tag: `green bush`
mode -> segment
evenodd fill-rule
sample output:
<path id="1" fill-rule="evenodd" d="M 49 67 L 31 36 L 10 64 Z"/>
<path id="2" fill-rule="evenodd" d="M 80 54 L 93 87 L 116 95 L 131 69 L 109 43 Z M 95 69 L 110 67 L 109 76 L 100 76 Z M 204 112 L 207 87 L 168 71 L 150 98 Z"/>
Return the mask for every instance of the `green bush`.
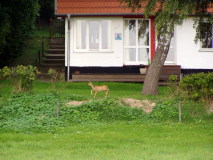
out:
<path id="1" fill-rule="evenodd" d="M 124 106 L 113 100 L 106 99 L 102 100 L 95 100 L 91 102 L 88 102 L 76 107 L 75 106 L 65 107 L 61 107 L 62 115 L 64 115 L 64 118 L 73 123 L 80 122 L 87 122 L 91 121 L 106 122 L 118 120 L 124 121 L 140 120 L 140 116 L 141 117 L 146 114 L 145 113 L 142 109 L 134 108 L 129 107 L 131 106 Z"/>
<path id="2" fill-rule="evenodd" d="M 182 79 L 181 80 L 179 83 L 179 87 L 183 94 L 185 97 L 185 95 L 191 99 L 196 100 L 198 100 L 202 98 L 205 99 L 212 99 L 213 97 L 213 73 L 209 73 L 207 74 L 203 73 L 200 73 L 196 74 L 188 75 Z"/>
<path id="3" fill-rule="evenodd" d="M 178 87 L 177 82 L 177 75 L 175 75 L 171 74 L 168 80 L 169 86 L 169 90 L 170 88 L 171 92 L 175 92 L 177 89 L 177 85 Z"/>
<path id="4" fill-rule="evenodd" d="M 55 70 L 50 68 L 48 71 L 48 74 L 51 76 L 52 88 L 53 93 L 55 90 L 55 86 L 56 80 L 58 80 L 63 81 L 64 79 L 64 74 L 60 74 L 59 72 Z"/>
<path id="5" fill-rule="evenodd" d="M 29 91 L 31 92 L 33 85 L 33 81 L 35 80 L 36 74 L 40 74 L 39 73 L 36 67 L 32 67 L 31 65 L 27 66 L 18 65 L 17 67 L 12 67 L 10 68 L 6 66 L 2 69 L 0 69 L 0 77 L 6 78 L 10 79 L 13 84 L 14 88 L 14 92 L 24 92 Z"/>
<path id="6" fill-rule="evenodd" d="M 0 128 L 3 128 L 19 130 L 24 130 L 34 128 L 36 129 L 47 130 L 54 128 L 58 126 L 65 126 L 65 125 L 61 119 L 57 119 L 56 116 L 57 104 L 57 100 L 58 98 L 52 94 L 47 94 L 29 95 L 21 93 L 14 95 L 10 97 L 8 101 L 4 103 L 2 108 L 0 108 Z"/>
<path id="7" fill-rule="evenodd" d="M 179 104 L 177 100 L 168 100 L 161 102 L 158 104 L 153 108 L 153 112 L 148 117 L 154 121 L 161 122 L 178 122 L 179 120 Z M 192 121 L 192 117 L 191 116 L 186 108 L 187 107 L 182 106 L 182 108 L 181 117 L 183 122 Z"/>

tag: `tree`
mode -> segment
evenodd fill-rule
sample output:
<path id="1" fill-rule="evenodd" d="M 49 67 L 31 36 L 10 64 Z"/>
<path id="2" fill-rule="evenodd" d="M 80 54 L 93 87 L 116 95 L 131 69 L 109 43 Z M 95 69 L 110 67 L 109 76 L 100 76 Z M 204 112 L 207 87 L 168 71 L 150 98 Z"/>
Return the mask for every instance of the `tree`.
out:
<path id="1" fill-rule="evenodd" d="M 23 48 L 28 37 L 32 34 L 35 27 L 34 26 L 35 18 L 38 13 L 38 0 L 4 0 L 0 2 L 0 67 L 3 67 L 4 65 L 8 65 L 8 62 L 12 61 L 12 60 L 20 55 L 21 55 Z"/>
<path id="2" fill-rule="evenodd" d="M 49 21 L 51 19 L 49 18 L 54 18 L 54 1 L 52 0 L 40 0 L 38 1 L 40 8 L 40 10 L 39 11 L 41 19 L 45 21 Z"/>
<path id="3" fill-rule="evenodd" d="M 207 9 L 212 7 L 213 0 L 120 0 L 120 4 L 124 4 L 124 7 L 128 7 L 132 9 L 132 12 L 139 12 L 143 11 L 146 19 L 151 15 L 155 15 L 155 25 L 157 34 L 158 44 L 156 51 L 151 64 L 146 75 L 142 91 L 141 94 L 145 94 L 158 95 L 158 83 L 161 71 L 167 56 L 169 50 L 171 38 L 173 37 L 173 31 L 175 25 L 182 25 L 184 19 L 185 19 L 190 15 L 194 15 L 194 27 L 197 28 L 196 33 L 195 42 L 202 38 L 200 31 L 202 27 L 201 23 L 204 19 L 212 23 L 213 22 L 211 14 L 207 14 Z"/>

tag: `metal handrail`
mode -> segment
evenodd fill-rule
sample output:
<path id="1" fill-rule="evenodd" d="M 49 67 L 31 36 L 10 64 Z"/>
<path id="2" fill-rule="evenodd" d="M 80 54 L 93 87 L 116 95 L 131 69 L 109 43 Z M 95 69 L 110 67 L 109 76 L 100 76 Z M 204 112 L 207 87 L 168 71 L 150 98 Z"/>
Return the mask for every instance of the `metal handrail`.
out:
<path id="1" fill-rule="evenodd" d="M 40 66 L 41 62 L 41 53 L 43 58 L 44 56 L 44 45 L 42 40 L 42 42 L 38 52 L 38 61 Z M 37 59 L 36 60 L 37 62 Z"/>

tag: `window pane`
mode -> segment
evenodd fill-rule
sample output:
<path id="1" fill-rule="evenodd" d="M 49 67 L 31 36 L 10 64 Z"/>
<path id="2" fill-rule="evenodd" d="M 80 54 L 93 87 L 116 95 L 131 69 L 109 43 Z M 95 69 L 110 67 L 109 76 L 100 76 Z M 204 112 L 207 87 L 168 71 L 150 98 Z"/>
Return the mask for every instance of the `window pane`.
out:
<path id="1" fill-rule="evenodd" d="M 99 21 L 89 21 L 89 49 L 99 49 Z"/>
<path id="2" fill-rule="evenodd" d="M 79 49 L 86 49 L 86 20 L 77 20 L 77 33 L 76 31 L 77 36 L 75 37 L 77 37 L 76 48 Z"/>
<path id="3" fill-rule="evenodd" d="M 149 49 L 147 48 L 142 48 L 138 49 L 138 61 L 144 61 L 148 62 L 149 54 Z"/>
<path id="4" fill-rule="evenodd" d="M 134 48 L 128 48 L 130 49 L 125 49 L 124 58 L 125 61 L 136 61 L 136 49 Z"/>
<path id="5" fill-rule="evenodd" d="M 124 32 L 125 42 L 124 41 L 125 45 L 126 46 L 136 46 L 136 20 L 125 20 Z"/>
<path id="6" fill-rule="evenodd" d="M 202 23 L 201 26 L 201 36 L 202 48 L 213 48 L 212 33 L 213 29 L 212 31 L 212 24 L 210 23 Z"/>
<path id="7" fill-rule="evenodd" d="M 110 44 L 111 38 L 111 21 L 109 20 L 102 20 L 102 49 L 111 49 L 111 42 Z"/>
<path id="8" fill-rule="evenodd" d="M 149 21 L 147 20 L 138 20 L 138 45 L 141 46 L 149 46 Z"/>

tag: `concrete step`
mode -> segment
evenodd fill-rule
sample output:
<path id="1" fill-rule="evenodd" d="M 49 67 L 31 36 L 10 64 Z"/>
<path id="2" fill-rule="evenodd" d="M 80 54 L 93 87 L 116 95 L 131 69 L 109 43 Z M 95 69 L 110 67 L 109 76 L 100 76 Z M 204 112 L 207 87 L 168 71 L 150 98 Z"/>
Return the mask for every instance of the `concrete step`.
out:
<path id="1" fill-rule="evenodd" d="M 52 49 L 65 49 L 65 45 L 49 45 L 49 48 Z"/>
<path id="2" fill-rule="evenodd" d="M 42 64 L 41 62 L 39 69 L 40 73 L 37 77 L 39 78 L 39 80 L 43 81 L 47 80 L 47 81 L 51 79 L 51 77 L 48 73 L 48 71 L 50 68 L 55 70 L 59 72 L 60 74 L 65 73 L 65 38 L 52 38 L 51 40 L 50 38 L 49 47 L 50 49 L 45 50 L 46 55 L 43 57 L 46 59 L 41 60 Z"/>
<path id="3" fill-rule="evenodd" d="M 49 59 L 65 59 L 65 54 L 48 54 L 44 56 L 46 57 L 44 58 Z"/>
<path id="4" fill-rule="evenodd" d="M 52 45 L 64 45 L 65 43 L 65 38 L 54 38 L 50 39 L 50 40 L 49 44 Z"/>
<path id="5" fill-rule="evenodd" d="M 59 64 L 63 64 L 64 66 L 65 62 L 65 59 L 45 59 L 41 61 L 43 62 L 41 63 L 48 64 L 52 64 L 50 63 Z"/>
<path id="6" fill-rule="evenodd" d="M 47 53 L 50 54 L 64 54 L 65 53 L 65 49 L 48 49 L 44 51 Z"/>

